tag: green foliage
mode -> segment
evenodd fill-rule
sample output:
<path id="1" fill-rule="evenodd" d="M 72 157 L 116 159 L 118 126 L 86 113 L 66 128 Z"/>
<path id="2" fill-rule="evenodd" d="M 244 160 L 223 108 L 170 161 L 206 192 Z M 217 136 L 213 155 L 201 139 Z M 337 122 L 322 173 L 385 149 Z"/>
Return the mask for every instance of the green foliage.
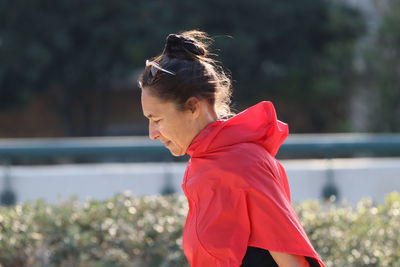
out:
<path id="1" fill-rule="evenodd" d="M 47 91 L 54 99 L 54 106 L 50 107 L 59 117 L 65 127 L 65 135 L 101 135 L 97 128 L 102 126 L 105 116 L 108 92 L 115 83 L 124 79 L 132 72 L 135 60 L 141 59 L 143 52 L 142 44 L 137 41 L 141 31 L 141 25 L 133 23 L 132 19 L 138 16 L 136 5 L 131 1 L 85 1 L 79 2 L 63 1 L 53 2 L 45 0 L 40 0 L 27 3 L 18 1 L 0 1 L 0 109 L 4 109 L 29 102 L 37 91 Z"/>
<path id="2" fill-rule="evenodd" d="M 96 266 L 100 267 L 111 266 L 188 266 L 181 249 L 181 236 L 187 210 L 186 200 L 183 195 L 144 197 L 133 197 L 127 194 L 120 194 L 105 201 L 87 201 L 83 203 L 73 199 L 58 205 L 52 205 L 40 200 L 13 207 L 0 207 L 0 265 L 5 266 Z M 295 206 L 299 216 L 314 246 L 328 266 L 400 266 L 400 234 L 400 193 L 393 193 L 388 195 L 384 204 L 375 206 L 370 200 L 364 200 L 358 203 L 357 207 L 322 205 L 317 202 L 305 202 Z"/>
<path id="3" fill-rule="evenodd" d="M 374 205 L 371 200 L 366 199 L 359 202 L 356 207 L 347 206 L 341 207 L 333 206 L 329 208 L 319 206 L 317 202 L 308 202 L 297 206 L 298 214 L 311 241 L 320 255 L 328 266 L 398 266 L 400 263 L 400 237 L 399 233 L 400 225 L 400 193 L 392 193 L 387 196 L 384 205 Z"/>
<path id="4" fill-rule="evenodd" d="M 400 95 L 400 87 L 399 83 L 400 75 L 400 3 L 396 0 L 392 0 L 387 2 L 389 3 L 389 7 L 385 15 L 378 31 L 377 37 L 372 48 L 372 56 L 370 56 L 370 70 L 373 78 L 376 84 L 375 88 L 378 104 L 374 114 L 372 130 L 383 132 L 400 132 L 400 107 L 399 103 Z"/>
<path id="5" fill-rule="evenodd" d="M 18 103 L 29 101 L 37 90 L 54 92 L 54 108 L 66 126 L 65 135 L 81 135 L 102 134 L 94 130 L 97 126 L 93 117 L 95 103 L 106 102 L 106 91 L 117 81 L 122 79 L 135 68 L 143 67 L 144 60 L 161 52 L 168 33 L 191 29 L 204 30 L 217 37 L 215 47 L 221 49 L 219 59 L 232 73 L 235 83 L 234 101 L 240 109 L 261 100 L 269 99 L 278 102 L 281 107 L 280 117 L 289 122 L 295 131 L 337 131 L 346 116 L 346 109 L 342 107 L 348 94 L 348 76 L 351 71 L 352 43 L 363 31 L 363 21 L 357 11 L 335 1 L 307 0 L 272 1 L 260 0 L 241 1 L 237 0 L 171 1 L 124 0 L 112 1 L 105 0 L 72 2 L 67 0 L 52 1 L 42 0 L 29 2 L 17 0 L 0 2 L 0 109 L 11 107 Z M 97 120 L 101 121 L 107 116 L 103 112 Z M 103 100 L 95 98 L 100 91 Z M 106 107 L 96 107 L 102 110 Z"/>
<path id="6" fill-rule="evenodd" d="M 1 208 L 0 225 L 0 264 L 7 266 L 51 266 L 183 266 L 185 261 L 180 250 L 180 238 L 186 212 L 186 205 L 182 196 L 133 198 L 124 193 L 106 201 L 88 201 L 83 204 L 73 199 L 60 205 L 51 205 L 41 201 L 31 202 L 11 208 Z"/>
<path id="7" fill-rule="evenodd" d="M 220 30 L 224 26 L 230 30 L 218 31 L 233 35 L 233 40 L 217 39 L 217 47 L 222 47 L 221 60 L 231 71 L 235 81 L 234 88 L 235 101 L 241 105 L 249 105 L 260 100 L 273 100 L 280 107 L 278 111 L 281 119 L 289 123 L 292 130 L 296 132 L 316 132 L 343 131 L 342 123 L 347 115 L 346 105 L 350 87 L 349 80 L 353 71 L 351 65 L 354 41 L 363 33 L 364 23 L 358 11 L 333 1 L 308 1 L 242 1 L 234 7 L 221 4 L 220 14 L 228 13 L 232 19 L 221 21 Z"/>
<path id="8" fill-rule="evenodd" d="M 104 82 L 117 74 L 130 72 L 126 68 L 132 65 L 131 60 L 135 58 L 133 51 L 140 54 L 140 47 L 133 37 L 139 33 L 135 23 L 130 23 L 131 19 L 136 13 L 129 1 L 102 1 L 79 3 L 73 3 L 69 1 L 60 1 L 55 3 L 44 0 L 40 0 L 29 3 L 22 1 L 3 1 L 0 9 L 1 27 L 0 35 L 1 39 L 0 47 L 2 61 L 0 78 L 2 91 L 8 90 L 16 93 L 23 88 L 18 87 L 18 83 L 11 83 L 10 79 L 17 78 L 22 78 L 23 86 L 30 86 L 36 89 L 46 89 L 52 86 L 60 86 L 73 91 L 89 90 L 100 82 Z"/>

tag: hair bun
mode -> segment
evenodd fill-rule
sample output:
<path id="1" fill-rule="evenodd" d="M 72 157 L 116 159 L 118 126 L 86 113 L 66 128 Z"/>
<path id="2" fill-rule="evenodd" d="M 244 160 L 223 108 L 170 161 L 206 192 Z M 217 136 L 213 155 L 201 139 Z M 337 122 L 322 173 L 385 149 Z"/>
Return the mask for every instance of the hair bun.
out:
<path id="1" fill-rule="evenodd" d="M 204 56 L 205 55 L 205 51 L 201 46 L 197 45 L 195 40 L 186 37 L 181 35 L 173 34 L 169 34 L 166 39 L 166 44 L 163 53 L 177 57 L 193 57 L 193 55 L 200 56 Z M 188 55 L 188 53 L 191 53 L 192 55 Z"/>

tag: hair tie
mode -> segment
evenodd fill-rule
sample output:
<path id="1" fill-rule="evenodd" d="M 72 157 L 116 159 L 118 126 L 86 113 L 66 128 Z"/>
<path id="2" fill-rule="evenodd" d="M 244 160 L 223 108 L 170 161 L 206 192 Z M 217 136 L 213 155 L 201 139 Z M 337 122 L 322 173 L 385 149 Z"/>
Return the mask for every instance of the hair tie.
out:
<path id="1" fill-rule="evenodd" d="M 193 54 L 199 56 L 201 56 L 205 55 L 205 50 L 200 47 L 196 45 L 194 40 L 185 37 L 180 35 L 174 34 L 169 34 L 166 39 L 166 44 L 164 49 L 164 53 L 172 55 L 181 54 L 187 54 L 187 52 L 189 52 Z"/>

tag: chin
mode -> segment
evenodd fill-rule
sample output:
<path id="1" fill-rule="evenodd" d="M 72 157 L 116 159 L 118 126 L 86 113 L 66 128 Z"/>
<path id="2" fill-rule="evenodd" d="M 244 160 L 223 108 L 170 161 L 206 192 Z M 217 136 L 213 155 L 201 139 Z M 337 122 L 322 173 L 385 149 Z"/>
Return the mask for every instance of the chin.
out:
<path id="1" fill-rule="evenodd" d="M 171 149 L 170 148 L 170 152 L 173 156 L 177 157 L 185 155 L 185 152 L 184 151 L 180 151 L 179 149 L 179 151 Z"/>
<path id="2" fill-rule="evenodd" d="M 177 153 L 177 152 L 170 151 L 173 156 L 177 157 L 185 155 L 185 153 L 180 153 L 182 152 Z"/>

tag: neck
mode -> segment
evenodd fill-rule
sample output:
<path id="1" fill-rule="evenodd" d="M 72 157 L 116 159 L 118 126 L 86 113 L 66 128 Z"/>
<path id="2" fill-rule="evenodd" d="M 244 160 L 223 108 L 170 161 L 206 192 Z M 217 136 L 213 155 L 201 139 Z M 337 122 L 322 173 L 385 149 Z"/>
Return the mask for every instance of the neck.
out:
<path id="1" fill-rule="evenodd" d="M 214 122 L 218 119 L 218 117 L 214 109 L 215 108 L 210 107 L 210 108 L 204 110 L 199 117 L 197 121 L 197 128 L 196 126 L 197 131 L 196 135 L 202 130 L 210 124 Z"/>

